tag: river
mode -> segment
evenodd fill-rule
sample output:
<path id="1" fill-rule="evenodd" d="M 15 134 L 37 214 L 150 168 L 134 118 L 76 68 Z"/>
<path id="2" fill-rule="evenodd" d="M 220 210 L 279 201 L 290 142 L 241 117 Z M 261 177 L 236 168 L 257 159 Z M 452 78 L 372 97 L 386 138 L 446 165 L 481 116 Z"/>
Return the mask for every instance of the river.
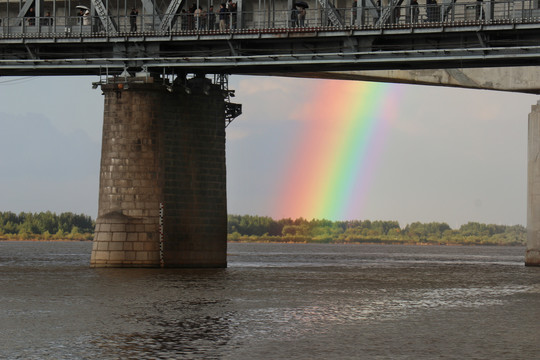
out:
<path id="1" fill-rule="evenodd" d="M 525 249 L 521 247 L 475 247 L 429 246 L 279 244 L 229 244 L 229 268 L 217 270 L 146 269 L 89 269 L 91 242 L 0 242 L 0 359 L 444 359 L 534 359 L 540 352 L 540 268 L 524 267 L 523 260 Z"/>

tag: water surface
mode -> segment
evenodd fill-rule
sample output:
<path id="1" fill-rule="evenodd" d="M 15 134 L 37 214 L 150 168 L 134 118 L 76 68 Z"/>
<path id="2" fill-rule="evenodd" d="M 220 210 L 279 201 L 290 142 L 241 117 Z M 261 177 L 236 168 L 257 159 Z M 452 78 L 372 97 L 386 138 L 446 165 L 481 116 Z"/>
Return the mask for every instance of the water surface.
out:
<path id="1" fill-rule="evenodd" d="M 473 247 L 285 244 L 229 244 L 229 268 L 216 270 L 144 269 L 89 269 L 91 243 L 80 242 L 0 242 L 0 358 L 13 359 L 412 359 L 537 359 L 540 349 L 540 268 L 523 267 L 524 247 Z"/>

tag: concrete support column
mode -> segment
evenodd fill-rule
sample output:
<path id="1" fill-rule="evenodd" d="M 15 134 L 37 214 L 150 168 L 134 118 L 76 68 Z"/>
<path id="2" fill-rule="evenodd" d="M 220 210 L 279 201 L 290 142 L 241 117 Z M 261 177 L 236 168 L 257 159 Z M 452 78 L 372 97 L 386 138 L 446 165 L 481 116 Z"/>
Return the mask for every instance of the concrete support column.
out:
<path id="1" fill-rule="evenodd" d="M 532 266 L 540 266 L 540 100 L 537 105 L 533 105 L 528 120 L 528 168 L 527 221 L 527 248 L 525 258 L 525 265 Z"/>
<path id="2" fill-rule="evenodd" d="M 225 102 L 222 90 L 207 79 L 195 78 L 188 82 L 189 89 L 183 86 L 166 87 L 161 84 L 145 83 L 108 84 L 102 86 L 105 102 L 98 215 L 91 259 L 91 267 L 226 267 L 227 226 L 225 147 Z"/>

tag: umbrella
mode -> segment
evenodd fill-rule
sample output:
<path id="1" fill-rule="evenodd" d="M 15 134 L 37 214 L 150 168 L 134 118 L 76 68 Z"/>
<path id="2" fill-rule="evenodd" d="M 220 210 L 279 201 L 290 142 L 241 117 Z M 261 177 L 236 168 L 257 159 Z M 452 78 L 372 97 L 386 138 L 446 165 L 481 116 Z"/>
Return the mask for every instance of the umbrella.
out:
<path id="1" fill-rule="evenodd" d="M 295 2 L 294 5 L 300 7 L 304 8 L 305 9 L 309 8 L 308 4 L 304 1 L 298 1 L 300 2 Z"/>
<path id="2" fill-rule="evenodd" d="M 77 9 L 88 10 L 90 9 L 86 6 L 82 5 L 77 5 L 75 8 Z"/>

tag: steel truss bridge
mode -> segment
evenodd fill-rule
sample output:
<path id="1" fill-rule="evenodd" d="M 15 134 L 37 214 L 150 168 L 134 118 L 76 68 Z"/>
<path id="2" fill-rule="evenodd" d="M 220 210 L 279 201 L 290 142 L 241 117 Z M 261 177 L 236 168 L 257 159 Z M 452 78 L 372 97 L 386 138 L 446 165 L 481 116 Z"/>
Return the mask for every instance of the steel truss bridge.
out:
<path id="1" fill-rule="evenodd" d="M 304 27 L 290 21 L 292 0 L 285 1 L 275 0 L 262 9 L 260 0 L 238 0 L 236 14 L 227 13 L 224 28 L 219 29 L 219 13 L 213 22 L 207 10 L 211 0 L 197 0 L 204 10 L 198 16 L 190 12 L 184 12 L 186 0 L 174 0 L 158 4 L 156 0 L 136 0 L 141 9 L 135 21 L 136 31 L 131 28 L 130 6 L 126 0 L 87 0 L 90 19 L 75 14 L 76 4 L 68 1 L 27 0 L 23 3 L 6 0 L 0 0 L 0 75 L 72 75 L 119 74 L 125 71 L 142 71 L 171 74 L 185 73 L 248 74 L 298 73 L 302 72 L 399 69 L 407 70 L 422 69 L 525 66 L 537 65 L 540 59 L 540 12 L 537 1 L 469 1 L 449 0 L 437 5 L 427 4 L 421 0 L 417 12 L 409 0 L 387 0 L 379 7 L 374 0 L 360 0 L 354 6 L 338 7 L 340 0 L 309 0 Z"/>

